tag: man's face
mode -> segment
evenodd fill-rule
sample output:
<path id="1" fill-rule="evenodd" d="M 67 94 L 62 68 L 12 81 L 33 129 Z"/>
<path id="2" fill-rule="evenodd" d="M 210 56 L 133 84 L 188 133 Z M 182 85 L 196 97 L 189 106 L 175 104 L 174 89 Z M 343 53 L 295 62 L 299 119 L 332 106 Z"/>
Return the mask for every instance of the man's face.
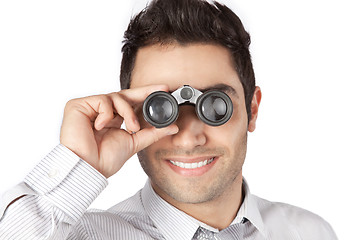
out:
<path id="1" fill-rule="evenodd" d="M 194 106 L 185 105 L 179 107 L 179 117 L 175 123 L 179 128 L 179 133 L 164 138 L 155 143 L 138 153 L 141 164 L 151 181 L 152 185 L 157 193 L 168 201 L 175 201 L 183 203 L 198 203 L 207 202 L 215 199 L 234 188 L 240 188 L 242 176 L 241 172 L 246 153 L 247 131 L 247 117 L 243 89 L 232 62 L 230 53 L 223 47 L 217 45 L 203 44 L 192 44 L 184 46 L 174 44 L 165 46 L 155 45 L 142 48 L 138 51 L 132 76 L 131 88 L 155 84 L 167 84 L 171 92 L 184 85 L 188 85 L 197 89 L 212 89 L 217 86 L 225 86 L 230 91 L 225 91 L 232 100 L 234 108 L 232 118 L 223 125 L 215 127 L 210 126 L 201 121 L 196 115 Z M 139 113 L 141 128 L 150 126 Z M 192 168 L 186 168 L 190 164 Z M 175 166 L 171 161 L 176 162 Z"/>

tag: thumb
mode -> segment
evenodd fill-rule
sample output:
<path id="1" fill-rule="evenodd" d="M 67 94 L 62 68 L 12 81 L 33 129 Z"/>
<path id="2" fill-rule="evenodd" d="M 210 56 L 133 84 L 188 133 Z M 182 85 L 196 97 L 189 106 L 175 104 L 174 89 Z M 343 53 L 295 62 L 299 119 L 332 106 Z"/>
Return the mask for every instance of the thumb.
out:
<path id="1" fill-rule="evenodd" d="M 178 127 L 173 124 L 169 126 L 164 128 L 154 128 L 156 127 L 146 128 L 141 130 L 131 135 L 133 138 L 133 153 L 136 153 L 140 151 L 159 140 L 164 137 L 167 136 L 175 134 L 179 131 Z"/>

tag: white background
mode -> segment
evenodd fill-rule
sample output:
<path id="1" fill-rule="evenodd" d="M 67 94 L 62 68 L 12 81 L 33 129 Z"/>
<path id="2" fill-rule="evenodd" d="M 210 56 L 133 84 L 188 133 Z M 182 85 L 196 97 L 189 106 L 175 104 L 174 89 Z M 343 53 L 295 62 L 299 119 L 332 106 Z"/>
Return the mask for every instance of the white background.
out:
<path id="1" fill-rule="evenodd" d="M 318 214 L 330 222 L 340 239 L 354 239 L 358 232 L 360 167 L 359 139 L 360 131 L 359 96 L 360 78 L 359 69 L 360 43 L 358 6 L 355 0 L 314 0 L 292 1 L 279 0 L 267 1 L 241 0 L 236 2 L 224 1 L 237 12 L 252 37 L 251 51 L 258 84 L 262 89 L 263 95 L 256 132 L 249 134 L 248 154 L 243 172 L 249 183 L 252 193 L 270 200 L 290 203 L 305 208 Z M 19 182 L 32 167 L 59 143 L 59 134 L 64 106 L 68 99 L 119 90 L 119 69 L 121 57 L 121 44 L 123 33 L 130 17 L 144 6 L 144 1 L 20 1 L 0 1 L 0 140 L 0 193 Z M 111 178 L 109 186 L 91 206 L 105 209 L 137 192 L 147 179 L 134 156 L 120 172 Z"/>

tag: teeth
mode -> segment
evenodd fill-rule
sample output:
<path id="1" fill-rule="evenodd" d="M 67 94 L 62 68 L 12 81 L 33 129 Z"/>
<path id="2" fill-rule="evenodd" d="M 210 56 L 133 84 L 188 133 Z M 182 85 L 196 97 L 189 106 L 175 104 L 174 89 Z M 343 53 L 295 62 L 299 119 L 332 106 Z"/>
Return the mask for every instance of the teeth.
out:
<path id="1" fill-rule="evenodd" d="M 188 169 L 194 169 L 199 168 L 206 165 L 211 163 L 214 159 L 214 157 L 210 159 L 209 159 L 196 163 L 186 163 L 174 161 L 170 160 L 170 161 L 172 164 L 181 168 Z"/>

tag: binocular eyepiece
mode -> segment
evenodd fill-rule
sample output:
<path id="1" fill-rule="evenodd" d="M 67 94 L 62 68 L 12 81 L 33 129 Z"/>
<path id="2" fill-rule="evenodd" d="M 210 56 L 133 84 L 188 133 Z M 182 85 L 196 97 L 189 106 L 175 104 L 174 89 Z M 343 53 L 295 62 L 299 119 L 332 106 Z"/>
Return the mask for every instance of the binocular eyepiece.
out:
<path id="1" fill-rule="evenodd" d="M 212 126 L 219 126 L 227 122 L 231 117 L 233 110 L 233 105 L 229 96 L 223 92 L 215 90 L 206 91 L 204 93 L 187 85 L 185 85 L 172 93 L 161 91 L 154 92 L 146 98 L 143 104 L 143 115 L 145 120 L 157 128 L 162 128 L 170 125 L 177 119 L 179 112 L 178 107 L 183 104 L 188 104 L 195 105 L 195 110 L 198 117 L 201 120 L 205 123 Z"/>

